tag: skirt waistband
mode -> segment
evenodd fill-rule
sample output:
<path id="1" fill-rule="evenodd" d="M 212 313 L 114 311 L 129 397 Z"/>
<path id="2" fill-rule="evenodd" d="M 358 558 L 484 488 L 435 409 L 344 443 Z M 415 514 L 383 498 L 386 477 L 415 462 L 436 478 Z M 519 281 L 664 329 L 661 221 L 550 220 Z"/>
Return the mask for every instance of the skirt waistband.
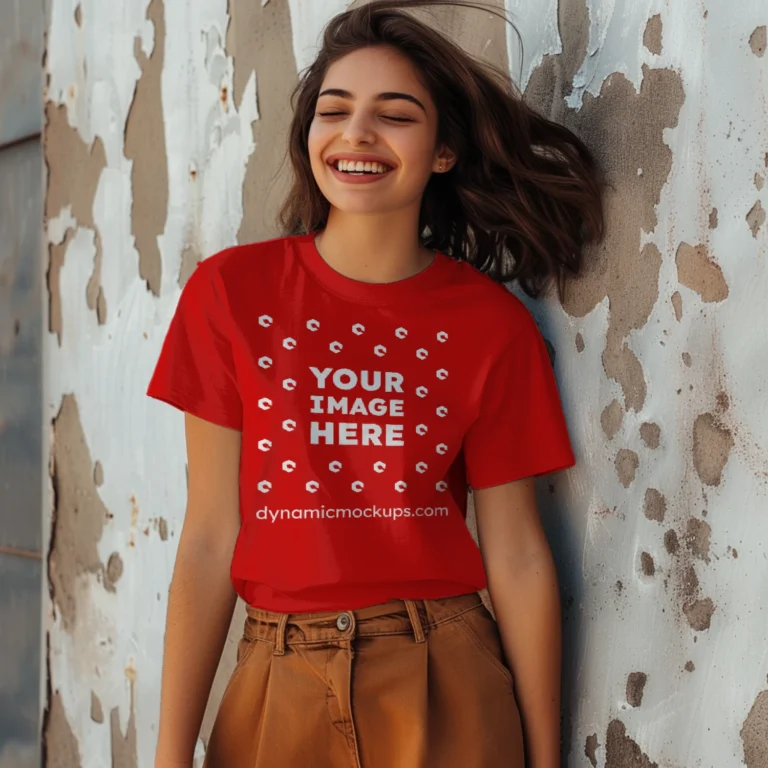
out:
<path id="1" fill-rule="evenodd" d="M 309 645 L 346 643 L 355 637 L 391 635 L 413 633 L 416 643 L 424 642 L 430 629 L 461 614 L 482 606 L 482 600 L 478 592 L 451 597 L 419 600 L 400 599 L 352 610 L 293 614 L 274 612 L 248 606 L 244 632 L 245 639 L 275 643 L 274 655 L 284 655 L 286 646 L 297 644 Z"/>

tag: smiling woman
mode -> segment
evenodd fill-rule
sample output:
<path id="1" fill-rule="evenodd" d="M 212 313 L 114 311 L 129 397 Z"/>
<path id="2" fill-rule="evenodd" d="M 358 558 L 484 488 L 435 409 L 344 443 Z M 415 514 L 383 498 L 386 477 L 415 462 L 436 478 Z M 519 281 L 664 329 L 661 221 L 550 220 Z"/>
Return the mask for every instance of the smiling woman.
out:
<path id="1" fill-rule="evenodd" d="M 555 572 L 536 509 L 532 477 L 572 466 L 574 459 L 546 346 L 525 306 L 498 282 L 515 278 L 530 294 L 580 268 L 582 244 L 597 237 L 602 225 L 599 183 L 592 158 L 577 137 L 527 108 L 505 75 L 479 62 L 403 9 L 460 2 L 379 0 L 335 16 L 326 29 L 322 49 L 297 86 L 288 148 L 295 180 L 282 212 L 284 237 L 236 247 L 204 259 L 186 283 L 148 393 L 188 412 L 190 500 L 169 602 L 158 766 L 187 765 L 234 599 L 227 579 L 249 607 L 238 662 L 220 707 L 205 758 L 208 768 L 292 768 L 296 766 L 396 768 L 557 768 L 559 757 L 559 618 Z M 474 490 L 480 548 L 466 527 L 468 485 Z M 487 586 L 501 620 L 499 628 L 477 593 Z M 373 512 L 349 517 L 325 514 L 339 508 Z M 291 516 L 267 515 L 269 509 L 291 510 Z"/>

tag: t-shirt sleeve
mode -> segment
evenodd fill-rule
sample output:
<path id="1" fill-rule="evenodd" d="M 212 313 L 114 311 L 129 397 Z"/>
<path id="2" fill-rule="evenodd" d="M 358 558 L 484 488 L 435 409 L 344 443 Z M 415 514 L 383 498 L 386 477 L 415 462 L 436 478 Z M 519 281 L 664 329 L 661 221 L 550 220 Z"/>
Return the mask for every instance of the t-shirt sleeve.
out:
<path id="1" fill-rule="evenodd" d="M 196 268 L 185 284 L 162 346 L 161 352 L 147 390 L 148 395 L 205 420 L 233 429 L 242 430 L 242 403 L 238 389 L 232 344 L 231 323 L 222 286 L 215 271 L 203 261 Z"/>
<path id="2" fill-rule="evenodd" d="M 468 482 L 473 489 L 481 489 L 529 477 L 542 475 L 572 466 L 575 461 L 552 367 L 543 339 L 532 317 L 526 313 L 521 328 L 496 361 L 488 374 L 481 396 L 480 413 L 465 436 L 464 447 Z"/>

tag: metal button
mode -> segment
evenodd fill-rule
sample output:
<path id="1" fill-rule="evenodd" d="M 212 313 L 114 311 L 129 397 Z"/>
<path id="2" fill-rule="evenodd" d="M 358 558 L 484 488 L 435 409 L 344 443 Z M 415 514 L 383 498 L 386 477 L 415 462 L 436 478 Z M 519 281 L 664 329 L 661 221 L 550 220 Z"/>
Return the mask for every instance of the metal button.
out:
<path id="1" fill-rule="evenodd" d="M 338 630 L 342 632 L 349 628 L 351 621 L 350 616 L 345 613 L 339 615 L 337 619 L 336 625 Z"/>

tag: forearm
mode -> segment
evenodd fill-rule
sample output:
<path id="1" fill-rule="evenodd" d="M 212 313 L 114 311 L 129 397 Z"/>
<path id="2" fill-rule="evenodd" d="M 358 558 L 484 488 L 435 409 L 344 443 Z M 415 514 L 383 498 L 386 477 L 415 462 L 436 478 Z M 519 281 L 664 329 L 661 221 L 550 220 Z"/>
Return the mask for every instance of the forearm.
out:
<path id="1" fill-rule="evenodd" d="M 560 686 L 561 664 L 561 618 L 556 570 L 549 549 L 544 547 L 522 567 L 515 570 L 509 568 L 488 574 L 489 589 L 505 651 L 515 679 L 516 697 L 520 708 L 525 737 L 527 768 L 558 768 L 560 764 Z"/>
<path id="2" fill-rule="evenodd" d="M 156 767 L 191 766 L 194 749 L 207 702 L 226 638 L 236 599 L 229 576 L 231 554 L 223 548 L 216 549 L 203 542 L 185 540 L 182 534 L 170 590 L 164 648 L 159 735 L 156 762 Z"/>

